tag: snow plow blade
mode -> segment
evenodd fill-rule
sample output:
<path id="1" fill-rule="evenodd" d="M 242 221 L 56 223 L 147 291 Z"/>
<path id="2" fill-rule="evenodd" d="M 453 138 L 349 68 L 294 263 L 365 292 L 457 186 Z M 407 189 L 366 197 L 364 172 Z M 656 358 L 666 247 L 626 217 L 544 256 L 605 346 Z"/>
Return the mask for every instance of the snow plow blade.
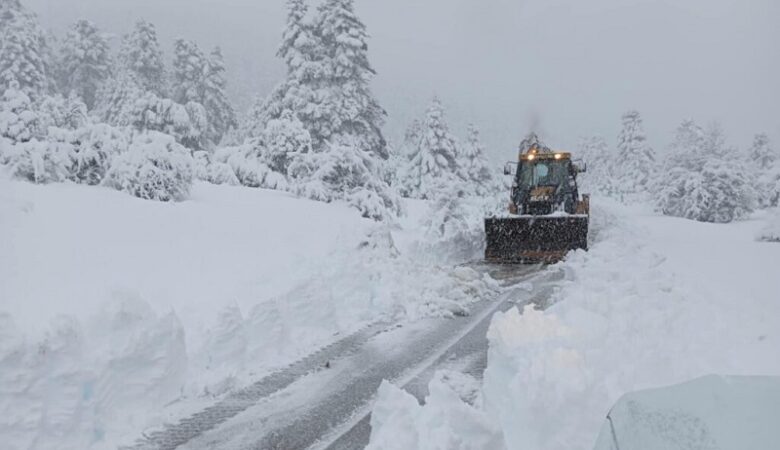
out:
<path id="1" fill-rule="evenodd" d="M 485 258 L 487 262 L 496 263 L 553 263 L 561 260 L 570 250 L 581 249 L 587 249 L 587 240 L 589 220 L 588 215 L 572 215 L 568 216 L 539 216 L 495 218 L 485 218 L 486 245 Z"/>

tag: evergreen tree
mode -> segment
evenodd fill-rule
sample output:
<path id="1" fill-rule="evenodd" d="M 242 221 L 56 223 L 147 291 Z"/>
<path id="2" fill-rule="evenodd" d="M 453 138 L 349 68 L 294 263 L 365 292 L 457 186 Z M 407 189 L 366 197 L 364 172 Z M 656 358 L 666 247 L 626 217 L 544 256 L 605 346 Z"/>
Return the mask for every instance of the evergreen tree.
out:
<path id="1" fill-rule="evenodd" d="M 139 85 L 135 76 L 126 70 L 121 70 L 105 83 L 98 94 L 98 102 L 96 106 L 96 112 L 101 121 L 108 123 L 114 126 L 126 126 L 131 124 L 133 120 L 133 115 L 136 101 L 146 95 L 146 91 Z"/>
<path id="2" fill-rule="evenodd" d="M 326 140 L 336 136 L 350 136 L 363 151 L 367 151 L 375 157 L 388 159 L 387 144 L 381 132 L 385 114 L 370 90 L 369 83 L 375 73 L 368 60 L 368 37 L 365 26 L 354 12 L 354 0 L 327 0 L 320 6 L 316 32 L 324 51 L 321 71 L 316 74 L 315 90 L 317 98 L 325 99 L 314 110 L 314 114 L 308 115 L 302 122 L 312 127 L 312 135 L 315 140 L 315 148 Z"/>
<path id="3" fill-rule="evenodd" d="M 90 110 L 95 106 L 97 90 L 109 78 L 111 65 L 108 42 L 100 33 L 94 24 L 85 20 L 79 20 L 68 33 L 62 47 L 62 70 L 63 78 L 61 82 L 61 88 L 69 95 L 72 91 L 83 100 Z"/>
<path id="4" fill-rule="evenodd" d="M 213 144 L 219 144 L 228 131 L 238 126 L 236 114 L 226 95 L 227 82 L 225 76 L 225 67 L 221 49 L 217 46 L 211 53 L 207 62 L 207 69 L 204 81 L 202 102 L 200 102 L 204 107 L 207 115 L 208 125 L 207 137 Z"/>
<path id="5" fill-rule="evenodd" d="M 190 101 L 200 102 L 203 96 L 203 79 L 207 70 L 207 61 L 205 56 L 195 42 L 182 39 L 177 39 L 174 44 L 173 77 L 173 100 L 179 103 L 184 104 Z"/>
<path id="6" fill-rule="evenodd" d="M 762 133 L 755 135 L 753 142 L 748 151 L 748 157 L 755 167 L 763 171 L 769 170 L 775 165 L 778 160 L 778 153 L 771 148 L 769 139 L 767 135 Z"/>
<path id="7" fill-rule="evenodd" d="M 495 189 L 493 175 L 484 154 L 484 147 L 481 141 L 478 129 L 473 125 L 468 125 L 467 136 L 465 143 L 461 148 L 459 156 L 459 165 L 462 172 L 461 177 L 470 183 L 470 191 L 480 196 L 487 196 Z"/>
<path id="8" fill-rule="evenodd" d="M 615 175 L 619 181 L 617 185 L 623 193 L 638 193 L 647 192 L 651 184 L 655 167 L 655 157 L 654 152 L 647 142 L 641 118 L 637 111 L 627 111 L 622 118 L 623 126 L 618 138 L 617 153 L 614 168 Z"/>
<path id="9" fill-rule="evenodd" d="M 120 61 L 141 89 L 145 91 L 150 91 L 161 96 L 165 91 L 165 74 L 163 58 L 154 24 L 141 20 L 136 23 L 134 31 L 123 39 L 122 47 L 120 53 Z"/>
<path id="10" fill-rule="evenodd" d="M 46 58 L 49 52 L 45 36 L 38 23 L 36 16 L 23 8 L 18 0 L 3 0 L 0 4 L 0 91 L 4 91 L 10 88 L 13 82 L 18 83 L 18 88 L 34 100 L 42 96 L 49 91 L 53 84 L 49 78 L 49 68 Z"/>
<path id="11" fill-rule="evenodd" d="M 174 100 L 182 104 L 195 103 L 203 105 L 206 114 L 207 130 L 204 138 L 212 144 L 218 144 L 227 131 L 237 124 L 234 111 L 225 94 L 226 82 L 224 74 L 225 70 L 221 49 L 217 48 L 207 58 L 201 51 L 195 42 L 178 39 L 175 43 L 173 71 L 174 83 Z"/>
<path id="12" fill-rule="evenodd" d="M 593 136 L 581 140 L 579 146 L 579 150 L 578 154 L 587 166 L 587 173 L 578 181 L 583 185 L 581 190 L 602 193 L 606 195 L 612 195 L 616 192 L 616 187 L 613 181 L 612 165 L 615 159 L 615 154 L 609 147 L 605 139 L 601 136 Z"/>
<path id="13" fill-rule="evenodd" d="M 401 192 L 407 197 L 427 199 L 432 198 L 440 186 L 456 184 L 462 181 L 457 161 L 457 145 L 444 120 L 444 111 L 441 102 L 435 97 L 426 114 L 426 118 L 421 131 L 421 135 L 403 172 Z"/>

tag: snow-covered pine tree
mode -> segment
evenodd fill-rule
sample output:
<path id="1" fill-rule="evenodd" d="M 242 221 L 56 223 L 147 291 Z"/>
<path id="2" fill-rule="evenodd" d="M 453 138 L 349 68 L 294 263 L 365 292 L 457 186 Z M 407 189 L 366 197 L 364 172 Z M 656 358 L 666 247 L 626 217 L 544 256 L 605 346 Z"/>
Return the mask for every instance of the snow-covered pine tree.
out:
<path id="1" fill-rule="evenodd" d="M 15 143 L 22 142 L 26 142 L 40 136 L 42 132 L 39 115 L 34 108 L 33 103 L 29 96 L 21 90 L 19 83 L 13 80 L 8 88 L 5 89 L 0 100 L 0 137 L 6 138 Z"/>
<path id="2" fill-rule="evenodd" d="M 181 39 L 177 39 L 174 43 L 174 53 L 172 83 L 173 100 L 181 104 L 185 104 L 191 101 L 200 102 L 203 96 L 203 79 L 207 70 L 207 61 L 205 56 L 196 43 L 192 41 Z"/>
<path id="3" fill-rule="evenodd" d="M 155 25 L 140 19 L 135 25 L 133 32 L 126 36 L 123 40 L 119 59 L 124 67 L 143 91 L 149 91 L 162 96 L 166 90 L 165 72 L 162 52 L 158 40 Z"/>
<path id="4" fill-rule="evenodd" d="M 578 154 L 587 166 L 587 171 L 578 182 L 582 185 L 581 191 L 590 192 L 598 192 L 607 195 L 612 195 L 616 192 L 616 187 L 613 182 L 611 168 L 615 158 L 615 154 L 610 149 L 604 137 L 600 136 L 592 136 L 580 140 Z"/>
<path id="5" fill-rule="evenodd" d="M 207 131 L 204 137 L 206 145 L 210 147 L 219 143 L 228 130 L 237 125 L 235 113 L 227 98 L 225 91 L 226 85 L 224 62 L 220 48 L 216 48 L 209 57 L 205 56 L 195 42 L 178 39 L 174 45 L 173 84 L 174 100 L 181 104 L 197 103 L 202 105 L 206 113 Z"/>
<path id="6" fill-rule="evenodd" d="M 286 79 L 275 87 L 267 97 L 258 97 L 241 127 L 241 134 L 250 138 L 255 138 L 261 135 L 267 123 L 271 120 L 280 118 L 284 111 L 291 111 L 302 120 L 313 114 L 316 103 L 313 94 L 315 74 L 320 74 L 322 70 L 316 70 L 318 60 L 322 58 L 323 52 L 318 46 L 319 40 L 313 36 L 313 27 L 306 19 L 308 8 L 304 0 L 287 0 L 287 21 L 281 44 L 276 55 L 285 62 L 287 69 Z"/>
<path id="7" fill-rule="evenodd" d="M 752 144 L 748 151 L 748 157 L 754 166 L 760 170 L 765 171 L 771 169 L 777 162 L 780 157 L 776 151 L 771 148 L 769 138 L 767 134 L 761 133 L 756 135 L 755 136 Z"/>
<path id="8" fill-rule="evenodd" d="M 138 84 L 137 79 L 131 72 L 123 68 L 105 83 L 98 94 L 98 102 L 95 109 L 96 114 L 99 119 L 114 126 L 125 126 L 130 125 L 133 121 L 133 116 L 137 101 L 148 93 Z"/>
<path id="9" fill-rule="evenodd" d="M 495 181 L 484 153 L 485 149 L 481 141 L 479 131 L 473 124 L 469 124 L 467 131 L 467 137 L 465 143 L 460 148 L 458 156 L 462 179 L 468 180 L 469 186 L 469 191 L 474 193 L 479 196 L 485 196 L 489 195 L 496 190 Z"/>
<path id="10" fill-rule="evenodd" d="M 403 171 L 401 185 L 401 191 L 402 195 L 413 198 L 428 199 L 433 198 L 441 186 L 463 183 L 457 161 L 457 147 L 456 140 L 449 130 L 445 122 L 443 106 L 438 98 L 434 98 L 426 113 L 426 117 L 421 130 L 421 135 Z"/>
<path id="11" fill-rule="evenodd" d="M 354 0 L 326 0 L 319 8 L 315 34 L 319 39 L 324 50 L 321 70 L 315 74 L 315 97 L 324 100 L 313 109 L 313 114 L 305 114 L 301 121 L 309 128 L 315 143 L 315 150 L 333 137 L 349 137 L 362 150 L 380 159 L 388 159 L 387 144 L 381 130 L 386 113 L 371 92 L 369 84 L 375 73 L 369 62 L 366 27 L 354 12 Z"/>
<path id="12" fill-rule="evenodd" d="M 12 82 L 18 83 L 18 88 L 34 100 L 46 94 L 53 86 L 46 57 L 49 52 L 45 36 L 34 14 L 24 9 L 18 0 L 3 0 L 0 4 L 0 91 L 4 91 L 11 87 Z"/>
<path id="13" fill-rule="evenodd" d="M 111 65 L 109 44 L 107 40 L 93 23 L 86 20 L 78 20 L 68 33 L 62 45 L 62 61 L 60 87 L 67 96 L 73 92 L 83 100 L 90 110 L 94 107 L 98 90 L 109 77 L 111 70 Z"/>
<path id="14" fill-rule="evenodd" d="M 215 47 L 207 59 L 207 68 L 203 83 L 203 96 L 200 102 L 204 107 L 207 115 L 208 127 L 207 137 L 214 145 L 218 145 L 229 130 L 237 128 L 238 124 L 235 111 L 229 101 L 226 92 L 227 83 L 225 73 L 224 59 L 220 47 Z"/>
<path id="15" fill-rule="evenodd" d="M 618 137 L 617 152 L 614 168 L 614 173 L 618 181 L 617 185 L 622 193 L 631 194 L 648 192 L 655 170 L 655 155 L 653 149 L 648 145 L 640 114 L 633 110 L 625 113 L 622 117 L 622 128 Z"/>

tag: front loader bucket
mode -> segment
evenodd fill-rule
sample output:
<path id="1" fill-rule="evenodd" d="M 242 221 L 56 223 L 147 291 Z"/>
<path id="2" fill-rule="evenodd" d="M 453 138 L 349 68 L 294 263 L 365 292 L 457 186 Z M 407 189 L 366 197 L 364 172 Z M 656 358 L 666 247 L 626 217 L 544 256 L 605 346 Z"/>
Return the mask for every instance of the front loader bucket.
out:
<path id="1" fill-rule="evenodd" d="M 568 251 L 576 249 L 587 249 L 588 224 L 589 220 L 588 215 L 573 215 L 569 216 L 526 216 L 499 218 L 485 218 L 486 246 L 485 257 L 488 262 L 501 263 L 549 263 L 561 260 Z"/>

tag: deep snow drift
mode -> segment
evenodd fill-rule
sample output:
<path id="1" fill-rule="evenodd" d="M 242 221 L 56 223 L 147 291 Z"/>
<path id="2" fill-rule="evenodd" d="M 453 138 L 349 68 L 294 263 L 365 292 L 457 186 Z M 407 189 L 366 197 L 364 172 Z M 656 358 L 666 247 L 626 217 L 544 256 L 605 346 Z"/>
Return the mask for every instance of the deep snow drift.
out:
<path id="1" fill-rule="evenodd" d="M 702 223 L 662 216 L 596 199 L 593 215 L 596 242 L 589 252 L 576 252 L 557 267 L 568 275 L 554 299 L 558 302 L 543 313 L 528 306 L 522 314 L 516 309 L 495 315 L 489 334 L 489 357 L 479 398 L 474 407 L 463 404 L 441 408 L 442 399 L 454 396 L 439 392 L 449 388 L 436 379 L 431 384 L 432 397 L 421 407 L 407 393 L 387 384 L 379 393 L 375 409 L 379 413 L 373 422 L 371 449 L 503 448 L 502 438 L 509 449 L 592 449 L 607 410 L 626 392 L 678 383 L 710 373 L 737 375 L 780 375 L 780 304 L 777 300 L 780 289 L 780 246 L 753 239 L 763 221 L 753 220 L 724 225 Z M 392 438 L 407 429 L 419 430 L 411 443 Z M 498 425 L 488 439 L 486 423 Z M 395 414 L 381 414 L 394 404 Z"/>
<path id="2" fill-rule="evenodd" d="M 447 254 L 452 240 L 467 238 L 468 230 L 432 244 L 422 217 L 430 215 L 427 203 L 408 202 L 409 215 L 392 227 L 364 219 L 348 206 L 297 199 L 283 192 L 196 183 L 189 202 L 161 203 L 137 199 L 112 190 L 68 184 L 38 185 L 0 179 L 0 387 L 0 430 L 4 448 L 112 448 L 140 437 L 142 431 L 215 401 L 214 397 L 254 380 L 376 320 L 408 320 L 431 315 L 447 315 L 467 309 L 470 303 L 495 292 L 493 281 L 451 271 L 452 262 L 435 255 Z"/>

